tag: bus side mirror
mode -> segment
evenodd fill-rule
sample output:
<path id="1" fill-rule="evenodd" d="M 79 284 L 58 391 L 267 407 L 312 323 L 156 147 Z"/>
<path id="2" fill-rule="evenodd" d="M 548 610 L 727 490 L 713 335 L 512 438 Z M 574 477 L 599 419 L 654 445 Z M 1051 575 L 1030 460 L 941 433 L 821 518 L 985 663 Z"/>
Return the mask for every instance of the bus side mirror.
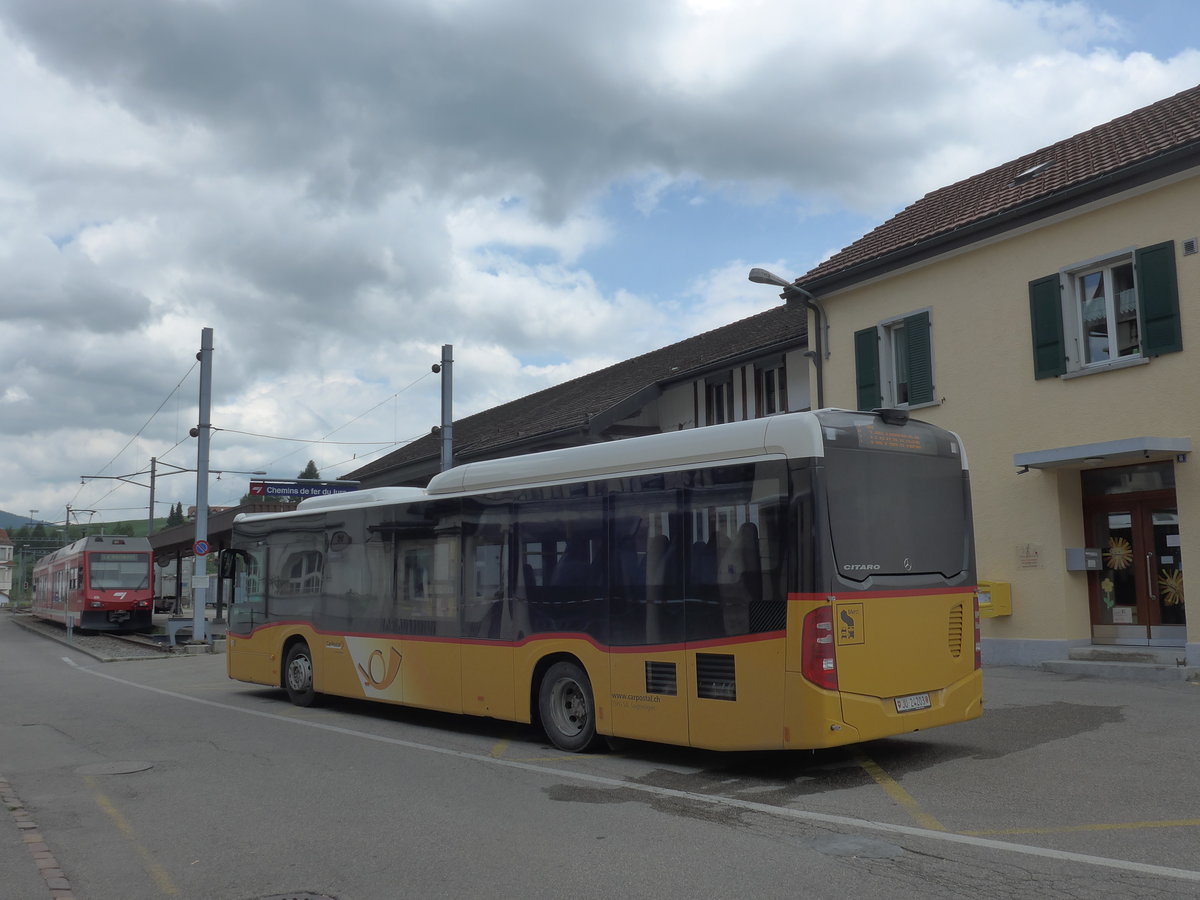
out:
<path id="1" fill-rule="evenodd" d="M 246 551 L 234 549 L 222 550 L 220 561 L 220 574 L 222 579 L 230 579 L 234 578 L 238 559 L 248 559 L 249 555 Z"/>

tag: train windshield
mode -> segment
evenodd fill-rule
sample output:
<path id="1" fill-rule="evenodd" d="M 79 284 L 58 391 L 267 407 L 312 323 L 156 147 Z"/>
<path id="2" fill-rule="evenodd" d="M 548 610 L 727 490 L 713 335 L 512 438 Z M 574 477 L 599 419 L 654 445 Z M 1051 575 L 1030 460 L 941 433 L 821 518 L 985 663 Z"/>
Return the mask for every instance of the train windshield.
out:
<path id="1" fill-rule="evenodd" d="M 145 589 L 149 587 L 149 575 L 150 555 L 146 553 L 94 553 L 89 555 L 89 587 L 98 590 L 125 589 Z"/>

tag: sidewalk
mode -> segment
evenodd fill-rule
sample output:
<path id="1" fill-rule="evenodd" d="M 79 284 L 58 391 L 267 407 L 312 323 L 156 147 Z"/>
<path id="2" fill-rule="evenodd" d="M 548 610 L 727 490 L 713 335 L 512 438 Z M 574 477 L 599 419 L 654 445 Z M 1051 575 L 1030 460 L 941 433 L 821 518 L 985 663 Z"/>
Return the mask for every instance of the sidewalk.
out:
<path id="1" fill-rule="evenodd" d="M 7 823 L 0 824 L 0 870 L 3 874 L 4 897 L 31 899 L 49 897 L 59 900 L 73 900 L 75 895 L 71 892 L 70 885 L 36 825 L 4 776 L 0 771 L 0 800 L 9 812 L 15 827 Z"/>

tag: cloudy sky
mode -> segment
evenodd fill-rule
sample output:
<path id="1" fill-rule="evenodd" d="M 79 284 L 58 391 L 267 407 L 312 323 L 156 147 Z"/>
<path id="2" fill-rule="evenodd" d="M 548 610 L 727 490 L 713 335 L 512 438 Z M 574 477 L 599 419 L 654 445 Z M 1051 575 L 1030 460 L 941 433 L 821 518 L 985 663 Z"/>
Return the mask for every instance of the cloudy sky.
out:
<path id="1" fill-rule="evenodd" d="M 311 457 L 325 477 L 337 477 L 426 432 L 439 418 L 438 379 L 429 371 L 446 343 L 454 345 L 456 415 L 465 415 L 766 309 L 777 294 L 745 280 L 750 265 L 798 275 L 922 194 L 1200 83 L 1200 7 L 1177 0 L 1070 2 L 999 0 L 353 0 L 0 0 L 0 510 L 62 522 L 69 504 L 84 522 L 143 517 L 146 489 L 82 476 L 143 472 L 151 457 L 194 468 L 198 380 L 195 359 L 204 326 L 215 330 L 212 467 L 295 478 Z M 195 498 L 194 475 L 158 479 L 159 514 Z M 237 502 L 248 478 L 226 475 L 210 487 L 213 504 Z"/>

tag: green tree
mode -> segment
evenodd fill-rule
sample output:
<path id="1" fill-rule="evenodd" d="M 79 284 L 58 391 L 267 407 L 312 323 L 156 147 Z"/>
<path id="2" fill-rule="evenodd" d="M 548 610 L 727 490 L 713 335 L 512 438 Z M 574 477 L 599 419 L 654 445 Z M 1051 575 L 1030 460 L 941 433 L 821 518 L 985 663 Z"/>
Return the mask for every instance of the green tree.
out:
<path id="1" fill-rule="evenodd" d="M 167 519 L 167 527 L 172 527 L 184 524 L 184 516 L 181 501 L 172 505 Z"/>
<path id="2" fill-rule="evenodd" d="M 302 472 L 297 477 L 300 479 L 310 479 L 315 480 L 320 479 L 320 474 L 317 468 L 314 460 L 310 459 Z"/>

